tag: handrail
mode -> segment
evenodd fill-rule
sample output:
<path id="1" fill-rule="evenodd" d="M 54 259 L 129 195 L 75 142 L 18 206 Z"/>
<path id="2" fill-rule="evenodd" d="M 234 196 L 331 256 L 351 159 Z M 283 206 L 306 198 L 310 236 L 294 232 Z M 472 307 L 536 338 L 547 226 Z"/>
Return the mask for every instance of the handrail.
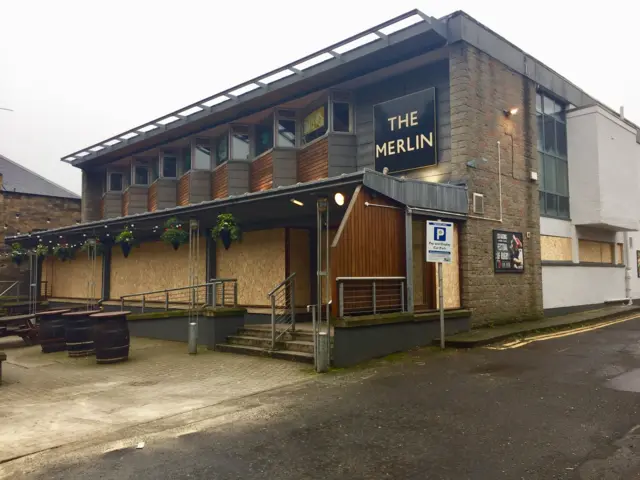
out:
<path id="1" fill-rule="evenodd" d="M 212 286 L 213 282 L 209 283 L 206 283 L 192 286 L 172 288 L 168 289 L 163 289 L 159 290 L 142 292 L 133 294 L 122 295 L 120 298 L 122 299 L 126 298 L 159 293 L 171 292 L 174 291 L 191 289 L 208 286 Z"/>
<path id="2" fill-rule="evenodd" d="M 336 281 L 354 281 L 361 280 L 365 281 L 382 280 L 404 280 L 407 278 L 403 276 L 392 277 L 394 276 L 389 276 L 387 277 L 338 277 L 337 276 Z"/>
<path id="3" fill-rule="evenodd" d="M 0 297 L 4 296 L 6 292 L 7 292 L 10 290 L 20 282 L 18 281 L 14 281 L 10 286 L 1 293 L 0 292 Z M 9 281 L 0 281 L 0 283 L 7 283 L 11 281 Z M 19 292 L 18 295 L 19 297 Z"/>
<path id="4" fill-rule="evenodd" d="M 279 284 L 266 295 L 269 297 L 270 297 L 280 288 L 291 280 L 296 274 L 296 272 L 294 272 L 288 277 Z"/>

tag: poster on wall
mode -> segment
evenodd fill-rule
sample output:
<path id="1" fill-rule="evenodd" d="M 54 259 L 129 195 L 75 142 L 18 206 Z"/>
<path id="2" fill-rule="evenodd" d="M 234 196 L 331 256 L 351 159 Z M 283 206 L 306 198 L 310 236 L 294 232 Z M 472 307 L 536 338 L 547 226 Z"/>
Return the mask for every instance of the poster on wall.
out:
<path id="1" fill-rule="evenodd" d="M 386 166 L 389 173 L 400 172 L 437 164 L 436 131 L 436 97 L 435 88 L 430 88 L 425 90 L 374 105 L 374 125 L 375 169 L 381 173 Z"/>
<path id="2" fill-rule="evenodd" d="M 638 250 L 636 251 L 637 257 L 637 275 L 639 279 L 640 277 L 640 250 Z"/>
<path id="3" fill-rule="evenodd" d="M 493 232 L 494 268 L 495 273 L 522 273 L 524 270 L 524 249 L 522 233 L 516 232 L 510 232 L 495 230 Z"/>

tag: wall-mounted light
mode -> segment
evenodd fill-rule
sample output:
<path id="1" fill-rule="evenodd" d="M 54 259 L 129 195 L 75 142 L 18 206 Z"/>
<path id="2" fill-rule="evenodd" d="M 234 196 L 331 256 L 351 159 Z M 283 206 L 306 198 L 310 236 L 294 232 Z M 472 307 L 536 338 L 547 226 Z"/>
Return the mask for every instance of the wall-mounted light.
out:
<path id="1" fill-rule="evenodd" d="M 345 198 L 343 194 L 339 192 L 334 195 L 334 199 L 335 203 L 339 206 L 343 206 L 345 202 Z"/>
<path id="2" fill-rule="evenodd" d="M 513 107 L 511 108 L 503 111 L 504 115 L 508 118 L 517 114 L 519 110 L 517 107 Z"/>
<path id="3" fill-rule="evenodd" d="M 51 219 L 49 218 L 47 218 L 46 221 L 47 224 L 50 224 L 51 223 Z"/>
<path id="4" fill-rule="evenodd" d="M 20 213 L 16 213 L 15 216 L 16 219 L 19 219 L 20 217 Z"/>
<path id="5" fill-rule="evenodd" d="M 303 206 L 304 204 L 304 203 L 296 199 L 291 199 L 291 203 L 293 203 L 295 205 L 299 206 Z"/>

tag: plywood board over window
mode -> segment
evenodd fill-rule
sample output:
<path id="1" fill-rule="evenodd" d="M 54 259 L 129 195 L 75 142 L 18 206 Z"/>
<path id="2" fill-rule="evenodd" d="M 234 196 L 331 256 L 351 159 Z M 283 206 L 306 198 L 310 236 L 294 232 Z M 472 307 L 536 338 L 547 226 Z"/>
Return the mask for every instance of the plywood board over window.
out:
<path id="1" fill-rule="evenodd" d="M 244 232 L 240 242 L 234 242 L 227 251 L 219 242 L 216 249 L 216 254 L 217 278 L 236 278 L 238 285 L 238 304 L 246 306 L 269 306 L 268 292 L 285 279 L 286 258 L 285 243 L 285 228 L 267 230 Z"/>
<path id="2" fill-rule="evenodd" d="M 303 307 L 311 303 L 310 264 L 310 234 L 309 230 L 289 229 L 289 259 L 288 263 L 289 267 L 289 274 L 295 273 L 295 305 Z"/>
<path id="3" fill-rule="evenodd" d="M 460 273 L 459 250 L 459 230 L 458 225 L 454 224 L 453 235 L 453 248 L 452 263 L 448 264 L 443 264 L 443 273 L 444 305 L 445 309 L 455 309 L 461 307 L 460 296 Z M 439 287 L 436 276 L 434 283 L 436 290 L 436 307 L 439 308 Z M 437 268 L 434 274 L 437 275 Z"/>
<path id="4" fill-rule="evenodd" d="M 572 261 L 572 238 L 543 235 L 541 237 L 541 261 Z"/>
<path id="5" fill-rule="evenodd" d="M 579 262 L 614 264 L 614 243 L 593 241 L 580 239 L 579 242 Z"/>
<path id="6" fill-rule="evenodd" d="M 176 251 L 170 246 L 161 241 L 142 243 L 139 248 L 134 247 L 128 258 L 124 258 L 119 246 L 114 246 L 112 254 L 110 284 L 110 294 L 112 299 L 118 299 L 124 295 L 174 288 L 187 287 L 189 282 L 189 249 L 187 245 L 183 245 Z M 197 273 L 199 283 L 205 283 L 206 277 L 206 242 L 204 236 L 200 239 L 199 260 Z M 179 292 L 169 298 L 173 301 L 178 301 L 184 296 L 184 292 Z M 159 295 L 154 301 L 165 301 Z"/>
<path id="7" fill-rule="evenodd" d="M 102 296 L 102 257 L 97 257 L 94 267 L 88 257 L 87 252 L 77 252 L 75 258 L 64 262 L 54 257 L 48 257 L 43 263 L 41 269 L 41 280 L 48 283 L 47 288 L 53 298 L 85 299 L 89 298 L 91 290 L 90 283 L 95 283 L 95 288 L 92 297 L 99 300 Z"/>

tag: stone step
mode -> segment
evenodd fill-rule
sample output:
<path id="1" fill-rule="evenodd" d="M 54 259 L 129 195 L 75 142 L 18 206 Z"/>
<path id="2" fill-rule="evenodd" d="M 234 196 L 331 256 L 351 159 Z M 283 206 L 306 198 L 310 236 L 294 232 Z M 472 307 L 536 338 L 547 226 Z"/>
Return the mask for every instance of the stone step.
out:
<path id="1" fill-rule="evenodd" d="M 244 325 L 246 326 L 238 330 L 238 336 L 243 336 L 267 338 L 271 339 L 271 326 L 258 326 Z M 312 342 L 314 337 L 310 331 L 303 331 L 297 330 L 294 332 L 286 332 L 278 339 L 285 341 L 292 340 L 296 340 Z"/>
<path id="2" fill-rule="evenodd" d="M 258 347 L 225 343 L 216 345 L 215 349 L 216 351 L 267 357 L 304 363 L 313 364 L 313 354 L 283 350 L 278 350 L 272 351 Z"/>
<path id="3" fill-rule="evenodd" d="M 271 339 L 266 337 L 258 337 L 243 335 L 234 335 L 227 337 L 227 343 L 231 344 L 251 346 L 266 349 L 271 349 Z M 278 341 L 276 344 L 276 349 L 281 350 L 294 351 L 313 354 L 313 342 L 310 342 L 298 340 L 292 340 L 290 341 Z"/>

